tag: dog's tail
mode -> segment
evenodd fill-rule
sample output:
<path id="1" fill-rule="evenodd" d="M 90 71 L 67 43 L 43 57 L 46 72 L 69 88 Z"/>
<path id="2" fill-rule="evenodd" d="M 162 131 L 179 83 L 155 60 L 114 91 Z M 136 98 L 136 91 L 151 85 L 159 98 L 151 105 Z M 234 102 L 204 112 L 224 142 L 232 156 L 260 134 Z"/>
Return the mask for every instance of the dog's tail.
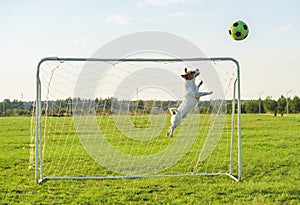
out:
<path id="1" fill-rule="evenodd" d="M 177 108 L 168 108 L 169 111 L 171 115 L 176 115 L 178 112 Z"/>

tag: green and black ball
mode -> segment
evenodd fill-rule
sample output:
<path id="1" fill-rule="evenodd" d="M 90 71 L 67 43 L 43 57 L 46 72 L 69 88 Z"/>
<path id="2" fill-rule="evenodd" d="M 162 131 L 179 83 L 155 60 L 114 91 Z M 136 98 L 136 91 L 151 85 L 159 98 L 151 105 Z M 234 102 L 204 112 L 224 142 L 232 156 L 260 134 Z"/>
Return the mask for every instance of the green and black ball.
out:
<path id="1" fill-rule="evenodd" d="M 249 30 L 249 29 L 246 23 L 240 20 L 236 21 L 230 25 L 229 30 L 229 35 L 230 35 L 232 39 L 239 41 L 244 39 L 248 36 Z"/>

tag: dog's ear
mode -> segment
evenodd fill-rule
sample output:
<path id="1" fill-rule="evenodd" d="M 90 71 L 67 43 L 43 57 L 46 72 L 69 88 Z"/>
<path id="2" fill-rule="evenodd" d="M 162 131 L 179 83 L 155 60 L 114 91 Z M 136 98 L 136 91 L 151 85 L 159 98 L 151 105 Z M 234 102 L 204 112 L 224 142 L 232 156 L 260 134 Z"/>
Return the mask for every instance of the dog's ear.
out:
<path id="1" fill-rule="evenodd" d="M 185 73 L 187 73 L 187 68 L 184 69 Z"/>
<path id="2" fill-rule="evenodd" d="M 188 77 L 187 75 L 186 75 L 181 75 L 181 77 L 185 79 L 186 81 Z"/>

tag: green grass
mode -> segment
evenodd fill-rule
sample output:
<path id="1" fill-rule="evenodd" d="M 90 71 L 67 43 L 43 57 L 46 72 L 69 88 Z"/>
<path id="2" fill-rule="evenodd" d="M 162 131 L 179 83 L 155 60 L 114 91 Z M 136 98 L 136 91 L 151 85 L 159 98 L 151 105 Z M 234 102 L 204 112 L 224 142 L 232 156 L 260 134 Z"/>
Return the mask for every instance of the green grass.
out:
<path id="1" fill-rule="evenodd" d="M 30 118 L 0 118 L 0 204 L 120 204 L 300 204 L 300 198 L 300 124 L 300 115 L 292 115 L 281 117 L 275 117 L 267 115 L 242 115 L 243 171 L 242 181 L 237 183 L 226 176 L 208 177 L 176 177 L 133 179 L 73 181 L 69 180 L 57 181 L 47 181 L 39 185 L 34 182 L 34 171 L 28 168 L 29 164 L 30 134 Z M 59 143 L 68 143 L 68 141 L 63 141 Z"/>

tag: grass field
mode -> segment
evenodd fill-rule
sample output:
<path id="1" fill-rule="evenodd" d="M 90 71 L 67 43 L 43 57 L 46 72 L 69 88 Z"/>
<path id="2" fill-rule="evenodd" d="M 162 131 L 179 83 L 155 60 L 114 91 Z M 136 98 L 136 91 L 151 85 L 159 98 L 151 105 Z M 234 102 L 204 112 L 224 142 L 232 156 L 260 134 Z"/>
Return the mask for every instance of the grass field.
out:
<path id="1" fill-rule="evenodd" d="M 47 181 L 39 185 L 35 183 L 33 170 L 28 168 L 29 164 L 30 134 L 30 118 L 0 118 L 0 200 L 0 204 L 125 204 L 300 204 L 300 198 L 300 125 L 300 115 L 292 115 L 281 117 L 274 117 L 270 115 L 242 115 L 243 165 L 243 174 L 241 182 L 235 182 L 227 176 L 207 177 L 176 177 L 133 179 L 72 181 L 68 180 L 60 181 Z"/>

